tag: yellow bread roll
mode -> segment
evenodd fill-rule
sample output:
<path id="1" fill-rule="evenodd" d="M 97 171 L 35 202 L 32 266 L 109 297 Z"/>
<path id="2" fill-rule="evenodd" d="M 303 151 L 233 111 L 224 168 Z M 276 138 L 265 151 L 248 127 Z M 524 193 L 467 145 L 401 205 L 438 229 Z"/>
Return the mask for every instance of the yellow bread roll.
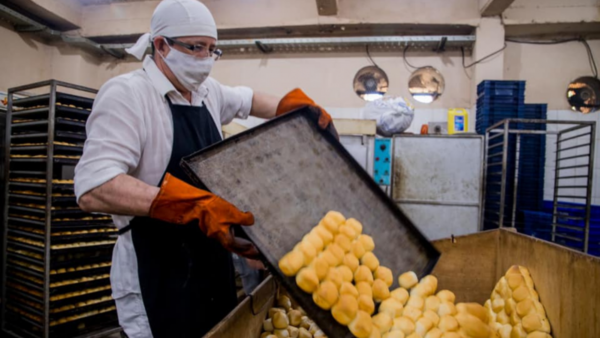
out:
<path id="1" fill-rule="evenodd" d="M 329 310 L 338 300 L 338 289 L 334 283 L 330 281 L 323 281 L 319 286 L 317 290 L 313 295 L 313 301 L 320 307 L 325 310 Z"/>
<path id="2" fill-rule="evenodd" d="M 330 267 L 326 277 L 325 278 L 326 281 L 330 281 L 334 283 L 335 284 L 337 289 L 339 289 L 344 281 L 339 271 L 334 267 Z"/>
<path id="3" fill-rule="evenodd" d="M 309 329 L 312 322 L 307 316 L 303 316 L 301 319 L 301 323 L 300 326 L 308 330 Z"/>
<path id="4" fill-rule="evenodd" d="M 501 327 L 497 332 L 500 337 L 501 338 L 510 338 L 510 337 L 512 330 L 512 326 L 509 324 L 504 324 L 506 325 L 501 325 Z"/>
<path id="5" fill-rule="evenodd" d="M 520 323 L 515 325 L 514 325 L 511 332 L 511 338 L 526 338 L 527 334 Z"/>
<path id="6" fill-rule="evenodd" d="M 428 285 L 419 283 L 410 290 L 410 296 L 417 296 L 421 297 L 425 299 L 429 296 L 433 294 L 431 287 Z"/>
<path id="7" fill-rule="evenodd" d="M 341 265 L 336 268 L 344 283 L 345 282 L 352 282 L 354 277 L 353 278 L 353 273 L 350 268 L 344 265 Z"/>
<path id="8" fill-rule="evenodd" d="M 491 303 L 491 307 L 494 312 L 497 313 L 505 309 L 505 303 L 504 299 L 500 298 L 497 299 L 492 301 Z"/>
<path id="9" fill-rule="evenodd" d="M 337 260 L 337 264 L 335 266 L 339 265 L 342 261 L 345 254 L 343 250 L 339 245 L 335 243 L 331 243 L 327 248 L 326 250 L 330 252 L 335 256 Z"/>
<path id="10" fill-rule="evenodd" d="M 326 251 L 322 252 L 321 256 L 327 263 L 329 268 L 330 267 L 335 267 L 339 265 L 341 263 L 340 262 L 336 256 L 330 251 L 328 250 L 324 250 Z"/>
<path id="11" fill-rule="evenodd" d="M 508 286 L 512 289 L 510 290 L 514 290 L 516 289 L 522 285 L 526 285 L 523 277 L 520 273 L 518 274 L 508 274 L 505 276 Z"/>
<path id="12" fill-rule="evenodd" d="M 495 288 L 495 289 L 500 295 L 503 299 L 506 299 L 512 297 L 512 292 L 506 280 L 506 277 L 502 277 L 497 284 Z"/>
<path id="13" fill-rule="evenodd" d="M 425 299 L 425 310 L 431 310 L 435 312 L 437 312 L 441 303 L 441 301 L 438 296 L 430 296 Z"/>
<path id="14" fill-rule="evenodd" d="M 375 279 L 380 279 L 387 283 L 387 287 L 391 287 L 393 283 L 393 275 L 392 271 L 388 268 L 383 266 L 379 266 L 375 271 L 374 276 Z"/>
<path id="15" fill-rule="evenodd" d="M 405 305 L 408 300 L 409 296 L 409 294 L 407 290 L 405 288 L 399 287 L 392 291 L 391 291 L 390 295 L 404 305 Z"/>
<path id="16" fill-rule="evenodd" d="M 415 272 L 410 271 L 402 274 L 398 278 L 400 286 L 405 289 L 409 289 L 418 284 L 418 278 Z"/>
<path id="17" fill-rule="evenodd" d="M 522 285 L 512 292 L 512 298 L 516 301 L 514 302 L 518 303 L 524 300 L 530 296 L 529 290 L 526 285 Z"/>
<path id="18" fill-rule="evenodd" d="M 547 318 L 543 317 L 542 316 L 541 322 L 542 320 L 542 327 L 537 331 L 547 332 L 545 333 L 550 333 L 551 330 L 550 325 L 550 324 Z"/>
<path id="19" fill-rule="evenodd" d="M 440 319 L 439 315 L 435 312 L 431 310 L 425 310 L 427 311 L 423 312 L 423 317 L 427 317 L 428 318 L 432 321 L 434 326 L 436 327 L 439 325 Z"/>
<path id="20" fill-rule="evenodd" d="M 361 241 L 355 240 L 352 244 L 351 252 L 359 259 L 363 258 L 362 257 L 367 251 L 364 246 L 364 245 Z"/>
<path id="21" fill-rule="evenodd" d="M 544 332 L 538 331 L 534 331 L 536 332 L 529 333 L 527 336 L 527 338 L 552 338 L 550 335 Z"/>
<path id="22" fill-rule="evenodd" d="M 260 338 L 266 338 L 277 337 L 273 335 L 272 336 L 271 332 L 265 332 L 261 333 L 261 334 Z"/>
<path id="23" fill-rule="evenodd" d="M 539 295 L 535 289 L 531 288 L 528 286 L 527 286 L 530 292 L 530 294 L 532 298 L 532 299 L 539 300 Z"/>
<path id="24" fill-rule="evenodd" d="M 317 253 L 321 252 L 324 248 L 324 245 L 323 241 L 319 235 L 315 233 L 310 232 L 310 233 L 306 235 L 303 237 L 303 241 L 307 241 L 308 242 L 316 249 Z"/>
<path id="25" fill-rule="evenodd" d="M 272 321 L 272 318 L 270 318 L 263 321 L 263 330 L 267 332 L 271 332 L 275 329 L 274 328 Z"/>
<path id="26" fill-rule="evenodd" d="M 355 231 L 357 235 L 357 236 L 361 234 L 362 234 L 363 229 L 363 225 L 355 219 L 354 218 L 350 218 L 346 220 L 345 224 L 351 226 Z"/>
<path id="27" fill-rule="evenodd" d="M 423 311 L 425 307 L 425 302 L 423 298 L 419 296 L 411 296 L 408 301 L 406 305 L 409 306 L 411 306 L 420 310 Z"/>
<path id="28" fill-rule="evenodd" d="M 544 308 L 542 304 L 537 300 L 534 299 L 533 301 L 535 306 L 536 312 L 541 315 L 541 316 L 545 318 L 546 317 L 546 313 Z"/>
<path id="29" fill-rule="evenodd" d="M 518 275 L 522 275 L 521 270 L 518 265 L 512 265 L 507 271 L 505 274 L 505 276 L 512 275 L 510 274 Z"/>
<path id="30" fill-rule="evenodd" d="M 442 336 L 442 338 L 466 338 L 464 337 L 463 337 L 459 334 L 456 332 L 445 332 Z"/>
<path id="31" fill-rule="evenodd" d="M 389 297 L 391 298 L 385 299 L 387 300 L 382 301 L 379 307 L 379 312 L 383 313 L 387 313 L 393 318 L 401 317 L 402 315 L 403 310 L 404 306 L 399 301 L 394 298 Z"/>
<path id="32" fill-rule="evenodd" d="M 405 335 L 403 331 L 398 330 L 396 331 L 391 331 L 382 335 L 382 338 L 405 338 Z"/>
<path id="33" fill-rule="evenodd" d="M 356 285 L 357 290 L 360 296 L 361 295 L 366 295 L 371 298 L 373 298 L 372 286 L 371 285 L 369 282 L 364 281 L 362 282 L 357 282 Z"/>
<path id="34" fill-rule="evenodd" d="M 507 315 L 511 315 L 515 310 L 516 312 L 516 307 L 517 303 L 511 298 L 505 300 L 505 306 L 504 308 Z"/>
<path id="35" fill-rule="evenodd" d="M 528 333 L 539 330 L 542 326 L 542 319 L 537 313 L 533 313 L 528 315 L 523 318 L 522 319 L 522 326 L 524 330 Z"/>
<path id="36" fill-rule="evenodd" d="M 334 318 L 337 322 L 343 325 L 349 325 L 353 321 L 357 314 L 358 310 L 358 304 L 357 299 L 352 296 L 348 295 L 341 295 L 337 303 L 332 307 L 331 311 Z"/>
<path id="37" fill-rule="evenodd" d="M 274 329 L 285 329 L 289 326 L 289 321 L 288 316 L 284 313 L 278 311 L 274 313 L 272 320 L 273 325 Z"/>
<path id="38" fill-rule="evenodd" d="M 345 218 L 341 213 L 334 211 L 329 211 L 322 220 L 321 223 L 334 235 L 338 233 L 339 226 L 344 223 L 346 219 Z"/>
<path id="39" fill-rule="evenodd" d="M 304 257 L 302 253 L 297 251 L 291 251 L 280 259 L 278 265 L 283 274 L 289 277 L 296 275 L 302 267 L 304 263 Z"/>
<path id="40" fill-rule="evenodd" d="M 491 324 L 496 322 L 497 320 L 497 315 L 492 308 L 492 303 L 490 299 L 489 299 L 484 303 L 484 307 L 487 313 L 487 315 L 489 319 L 489 323 Z"/>
<path id="41" fill-rule="evenodd" d="M 288 330 L 290 338 L 298 338 L 299 333 L 299 329 L 296 327 L 292 326 L 288 326 L 287 330 Z"/>
<path id="42" fill-rule="evenodd" d="M 303 291 L 308 293 L 312 293 L 316 290 L 319 285 L 319 279 L 314 269 L 307 267 L 299 271 L 296 277 L 296 283 Z"/>
<path id="43" fill-rule="evenodd" d="M 454 303 L 455 301 L 455 295 L 452 291 L 446 290 L 442 290 L 438 292 L 436 296 L 441 300 L 439 301 L 446 301 Z"/>
<path id="44" fill-rule="evenodd" d="M 391 316 L 389 314 L 385 313 L 378 313 L 378 314 L 372 317 L 372 320 L 374 327 L 378 329 L 381 334 L 387 333 L 391 328 L 393 324 L 393 320 Z"/>
<path id="45" fill-rule="evenodd" d="M 305 328 L 301 327 L 303 328 L 299 328 L 298 334 L 298 338 L 312 338 L 312 334 Z"/>
<path id="46" fill-rule="evenodd" d="M 352 242 L 350 238 L 345 235 L 341 234 L 339 234 L 334 237 L 334 243 L 335 243 L 343 250 L 344 254 L 350 251 L 352 247 Z"/>
<path id="47" fill-rule="evenodd" d="M 414 321 L 415 322 L 421 317 L 422 313 L 422 311 L 418 309 L 409 306 L 405 306 L 403 310 L 403 317 L 407 317 Z"/>
<path id="48" fill-rule="evenodd" d="M 436 292 L 438 284 L 438 281 L 436 277 L 432 275 L 428 275 L 424 277 L 423 277 L 420 282 L 419 284 L 425 285 L 429 290 L 430 293 L 427 295 L 432 295 Z"/>
<path id="49" fill-rule="evenodd" d="M 276 312 L 280 312 L 285 314 L 285 310 L 282 308 L 277 308 L 275 307 L 268 310 L 268 318 L 273 318 L 273 316 Z"/>
<path id="50" fill-rule="evenodd" d="M 372 297 L 370 297 L 366 295 L 360 295 L 358 298 L 358 304 L 359 310 L 363 311 L 371 315 L 374 313 L 375 309 L 375 304 Z"/>
<path id="51" fill-rule="evenodd" d="M 312 229 L 311 232 L 317 234 L 321 239 L 323 241 L 324 247 L 329 245 L 333 240 L 333 234 L 329 231 L 325 227 L 324 225 L 319 225 Z"/>
<path id="52" fill-rule="evenodd" d="M 301 313 L 299 310 L 292 309 L 288 312 L 289 324 L 295 327 L 299 327 L 301 323 L 302 314 Z"/>
<path id="53" fill-rule="evenodd" d="M 486 323 L 490 320 L 489 319 L 487 315 L 487 312 L 484 307 L 477 303 L 459 303 L 457 304 L 456 305 L 456 309 L 458 313 L 467 313 L 472 315 L 480 319 L 482 322 Z"/>
<path id="54" fill-rule="evenodd" d="M 354 277 L 354 279 L 355 283 L 366 282 L 372 285 L 374 280 L 373 279 L 373 275 L 371 271 L 368 267 L 362 265 L 360 266 L 359 266 L 355 272 Z"/>
<path id="55" fill-rule="evenodd" d="M 429 318 L 425 317 L 421 317 L 416 321 L 415 326 L 415 332 L 419 334 L 423 338 L 429 330 L 433 327 L 433 323 L 432 322 Z"/>
<path id="56" fill-rule="evenodd" d="M 373 238 L 371 236 L 363 234 L 362 234 L 358 236 L 357 241 L 361 242 L 363 245 L 364 249 L 368 252 L 374 251 L 375 245 Z"/>
<path id="57" fill-rule="evenodd" d="M 415 330 L 415 324 L 413 320 L 407 317 L 401 317 L 399 318 L 395 318 L 393 321 L 392 331 L 398 330 L 402 331 L 405 335 L 409 335 L 413 333 Z"/>
<path id="58" fill-rule="evenodd" d="M 339 290 L 340 295 L 349 295 L 355 298 L 358 298 L 359 294 L 357 289 L 352 283 L 348 282 L 343 282 L 340 288 L 340 292 Z"/>
<path id="59" fill-rule="evenodd" d="M 321 329 L 316 325 L 316 323 L 312 322 L 308 330 L 312 335 L 317 334 L 315 333 Z"/>
<path id="60" fill-rule="evenodd" d="M 422 336 L 415 332 L 413 332 L 413 333 L 407 336 L 406 338 L 422 338 Z"/>
<path id="61" fill-rule="evenodd" d="M 353 273 L 355 272 L 359 265 L 359 261 L 353 253 L 347 253 L 344 257 L 342 263 L 344 265 L 348 267 L 351 271 Z"/>
<path id="62" fill-rule="evenodd" d="M 292 305 L 291 301 L 289 297 L 285 295 L 279 295 L 277 298 L 277 306 L 278 306 L 288 311 L 291 309 Z"/>
<path id="63" fill-rule="evenodd" d="M 459 329 L 459 325 L 457 320 L 451 315 L 440 316 L 440 321 L 438 325 L 439 328 L 444 332 L 451 332 L 456 331 Z"/>
<path id="64" fill-rule="evenodd" d="M 351 333 L 358 338 L 369 338 L 370 334 L 373 329 L 373 326 L 371 317 L 368 313 L 359 310 L 356 317 L 348 326 Z"/>
<path id="65" fill-rule="evenodd" d="M 533 280 L 529 275 L 524 275 L 525 282 L 529 289 L 534 289 L 534 285 Z"/>
<path id="66" fill-rule="evenodd" d="M 464 331 L 469 337 L 476 338 L 487 338 L 491 335 L 491 330 L 488 324 L 483 322 L 475 316 L 470 314 L 461 312 L 456 315 L 455 317 L 458 322 L 460 326 L 460 331 Z"/>
<path id="67" fill-rule="evenodd" d="M 535 305 L 532 299 L 525 299 L 517 304 L 516 309 L 517 314 L 522 318 L 526 316 L 532 312 L 535 312 Z"/>
<path id="68" fill-rule="evenodd" d="M 352 225 L 344 224 L 339 227 L 339 234 L 347 237 L 351 240 L 357 239 L 358 235 L 354 227 L 350 226 Z"/>
<path id="69" fill-rule="evenodd" d="M 323 331 L 319 330 L 318 331 L 314 333 L 313 337 L 316 338 L 327 338 L 327 337 L 324 333 Z"/>
<path id="70" fill-rule="evenodd" d="M 441 302 L 441 303 L 438 310 L 438 314 L 441 318 L 442 317 L 446 315 L 455 315 L 457 312 L 456 308 L 454 304 L 450 302 Z"/>
<path id="71" fill-rule="evenodd" d="M 277 329 L 273 332 L 275 337 L 280 338 L 289 338 L 289 332 L 286 327 L 286 329 Z"/>
<path id="72" fill-rule="evenodd" d="M 443 332 L 438 328 L 434 327 L 423 337 L 426 338 L 441 338 L 443 334 Z"/>
<path id="73" fill-rule="evenodd" d="M 316 274 L 318 279 L 321 281 L 325 279 L 330 268 L 329 264 L 326 258 L 322 255 L 320 255 L 314 259 L 310 266 L 311 267 L 313 268 Z"/>
<path id="74" fill-rule="evenodd" d="M 361 259 L 361 263 L 363 266 L 367 266 L 372 272 L 375 272 L 377 268 L 378 268 L 380 264 L 378 258 L 371 252 L 366 252 Z"/>
<path id="75" fill-rule="evenodd" d="M 379 330 L 374 327 L 373 326 L 373 331 L 372 329 L 370 336 L 369 334 L 369 338 L 381 338 L 381 334 Z"/>
<path id="76" fill-rule="evenodd" d="M 496 317 L 496 322 L 497 322 L 504 325 L 505 324 L 510 324 L 510 318 L 508 314 L 503 310 L 499 312 Z"/>
<path id="77" fill-rule="evenodd" d="M 315 248 L 310 242 L 306 241 L 301 241 L 294 249 L 294 251 L 299 251 L 303 254 L 304 260 L 303 266 L 304 265 L 305 266 L 309 265 L 316 256 L 317 252 Z"/>
<path id="78" fill-rule="evenodd" d="M 376 302 L 380 302 L 389 298 L 390 298 L 390 294 L 389 289 L 386 283 L 380 279 L 376 279 L 373 283 L 372 287 L 373 293 L 373 298 L 374 298 Z"/>

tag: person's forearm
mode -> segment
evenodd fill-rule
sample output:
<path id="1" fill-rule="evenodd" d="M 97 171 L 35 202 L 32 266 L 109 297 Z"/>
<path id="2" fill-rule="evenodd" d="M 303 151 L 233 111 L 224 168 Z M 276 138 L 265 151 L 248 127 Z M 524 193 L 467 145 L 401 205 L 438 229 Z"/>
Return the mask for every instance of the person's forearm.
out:
<path id="1" fill-rule="evenodd" d="M 121 174 L 81 196 L 79 200 L 79 205 L 81 209 L 87 212 L 98 212 L 107 213 L 115 215 L 142 216 L 148 216 L 152 202 L 158 193 L 159 188 L 147 184 L 129 175 Z"/>
<path id="2" fill-rule="evenodd" d="M 258 92 L 254 92 L 252 102 L 252 106 L 251 110 L 250 115 L 261 118 L 269 119 L 275 117 L 276 112 L 278 104 L 279 104 L 280 98 L 270 95 Z"/>

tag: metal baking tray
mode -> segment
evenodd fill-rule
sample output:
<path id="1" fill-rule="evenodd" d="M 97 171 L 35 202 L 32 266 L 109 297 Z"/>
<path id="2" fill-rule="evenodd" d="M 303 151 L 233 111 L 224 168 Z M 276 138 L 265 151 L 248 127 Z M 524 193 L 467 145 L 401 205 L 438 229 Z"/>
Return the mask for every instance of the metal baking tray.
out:
<path id="1" fill-rule="evenodd" d="M 89 98 L 82 97 L 74 95 L 62 93 L 56 93 L 56 102 L 60 102 L 61 104 L 66 105 L 71 104 L 85 108 L 91 108 L 93 104 L 93 99 Z M 44 94 L 42 95 L 30 96 L 25 98 L 17 99 L 13 99 L 13 106 L 17 107 L 21 107 L 25 108 L 40 105 L 48 105 L 50 101 L 50 94 Z"/>
<path id="2" fill-rule="evenodd" d="M 89 116 L 91 112 L 84 109 L 84 110 L 61 105 L 57 105 L 55 109 L 55 115 L 58 117 L 63 117 L 79 119 L 86 120 Z M 24 119 L 47 119 L 48 117 L 49 107 L 42 107 L 38 108 L 26 109 L 11 112 L 11 117 L 16 117 Z"/>
<path id="3" fill-rule="evenodd" d="M 266 264 L 309 315 L 329 337 L 353 337 L 348 329 L 335 321 L 329 311 L 324 311 L 314 304 L 311 295 L 303 292 L 296 284 L 294 278 L 285 277 L 278 267 L 278 260 L 295 246 L 321 219 L 330 210 L 335 210 L 360 221 L 364 226 L 364 233 L 371 235 L 374 239 L 376 246 L 374 251 L 383 266 L 389 267 L 396 276 L 405 271 L 414 271 L 420 276 L 430 273 L 439 258 L 439 253 L 406 216 L 332 135 L 319 129 L 306 107 L 277 118 L 218 143 L 206 149 L 186 157 L 182 161 L 182 166 L 196 183 L 207 188 L 240 208 L 254 213 L 255 225 L 243 229 L 265 258 Z M 396 279 L 392 288 L 397 286 Z"/>

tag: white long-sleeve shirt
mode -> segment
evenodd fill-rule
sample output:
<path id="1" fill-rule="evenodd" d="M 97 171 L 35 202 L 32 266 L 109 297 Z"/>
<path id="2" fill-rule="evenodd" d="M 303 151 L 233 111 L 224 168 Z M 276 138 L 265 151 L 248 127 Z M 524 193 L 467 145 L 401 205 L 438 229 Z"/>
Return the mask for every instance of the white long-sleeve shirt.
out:
<path id="1" fill-rule="evenodd" d="M 168 164 L 171 154 L 173 138 L 173 129 L 172 116 L 165 96 L 166 94 L 174 105 L 190 105 L 158 68 L 150 56 L 146 56 L 141 69 L 113 78 L 103 85 L 95 99 L 91 114 L 86 125 L 87 136 L 82 157 L 75 169 L 75 193 L 78 199 L 87 192 L 105 183 L 120 174 L 128 174 L 150 185 L 157 186 Z M 225 86 L 209 77 L 197 91 L 192 93 L 192 106 L 201 106 L 205 104 L 219 130 L 234 118 L 247 118 L 251 109 L 253 92 L 250 88 Z M 114 249 L 111 281 L 114 299 L 130 293 L 140 293 L 137 266 L 137 260 L 130 231 L 119 237 Z M 120 229 L 126 226 L 133 217 L 112 215 L 115 225 Z"/>

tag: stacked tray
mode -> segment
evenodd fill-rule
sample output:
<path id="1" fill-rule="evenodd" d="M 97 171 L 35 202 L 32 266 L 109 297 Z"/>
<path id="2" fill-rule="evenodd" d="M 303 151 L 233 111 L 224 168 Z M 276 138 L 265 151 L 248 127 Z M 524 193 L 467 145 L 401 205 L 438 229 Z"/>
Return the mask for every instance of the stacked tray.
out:
<path id="1" fill-rule="evenodd" d="M 525 81 L 491 81 L 487 80 L 481 82 L 477 88 L 477 92 L 478 96 L 476 110 L 476 129 L 477 133 L 484 135 L 487 128 L 507 118 L 518 118 L 523 116 L 523 109 L 525 93 Z"/>
<path id="2" fill-rule="evenodd" d="M 85 137 L 85 125 L 94 100 L 69 94 L 57 93 L 53 99 L 50 94 L 35 96 L 14 100 L 9 110 L 7 133 L 10 137 L 10 142 L 7 146 L 7 185 L 6 194 L 7 212 L 4 219 L 5 231 L 5 287 L 3 291 L 5 308 L 4 327 L 12 335 L 26 337 L 63 337 L 84 336 L 107 328 L 116 327 L 116 313 L 109 278 L 112 250 L 117 238 L 117 231 L 108 215 L 86 213 L 78 207 L 74 193 L 72 177 L 65 176 L 77 163 L 82 154 Z M 53 174 L 50 181 L 47 173 L 51 169 Z M 57 102 L 53 107 L 50 102 Z"/>

